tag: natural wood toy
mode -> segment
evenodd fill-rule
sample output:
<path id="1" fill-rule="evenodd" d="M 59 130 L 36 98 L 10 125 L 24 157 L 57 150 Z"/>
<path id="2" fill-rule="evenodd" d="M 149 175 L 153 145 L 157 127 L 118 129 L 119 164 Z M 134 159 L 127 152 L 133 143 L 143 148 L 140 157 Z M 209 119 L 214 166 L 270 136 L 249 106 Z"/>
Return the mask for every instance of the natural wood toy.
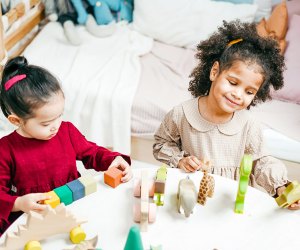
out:
<path id="1" fill-rule="evenodd" d="M 300 184 L 296 181 L 294 181 L 289 184 L 281 195 L 275 199 L 278 205 L 281 207 L 285 208 L 289 206 L 300 199 Z"/>
<path id="2" fill-rule="evenodd" d="M 98 236 L 95 236 L 95 237 L 89 240 L 85 240 L 81 242 L 73 248 L 67 249 L 63 249 L 66 250 L 97 250 L 96 246 L 98 241 Z"/>
<path id="3" fill-rule="evenodd" d="M 70 233 L 70 238 L 73 243 L 77 244 L 85 239 L 86 235 L 79 225 L 86 222 L 86 220 L 76 218 L 71 212 L 67 210 L 64 204 L 60 204 L 54 210 L 51 206 L 47 206 L 47 209 L 43 213 L 39 213 L 32 211 L 28 213 L 26 224 L 18 226 L 18 231 L 11 233 L 7 233 L 4 243 L 0 246 L 0 250 L 13 250 L 22 248 L 25 246 L 24 250 L 40 250 L 42 249 L 39 241 L 53 235 L 57 234 L 66 233 Z"/>
<path id="4" fill-rule="evenodd" d="M 108 170 L 104 172 L 104 183 L 105 183 L 110 186 L 114 188 L 121 184 L 122 172 L 121 170 L 115 167 L 111 168 L 108 169 Z"/>
<path id="5" fill-rule="evenodd" d="M 135 226 L 132 226 L 129 231 L 127 239 L 125 245 L 124 250 L 144 250 L 143 245 L 141 237 L 139 228 Z"/>
<path id="6" fill-rule="evenodd" d="M 86 175 L 81 177 L 62 186 L 54 189 L 54 190 L 47 193 L 51 198 L 52 199 L 45 200 L 41 203 L 45 204 L 49 204 L 53 209 L 61 203 L 65 203 L 63 204 L 68 205 L 79 199 L 84 197 L 92 193 L 97 191 L 97 184 L 95 180 L 92 176 L 88 175 Z"/>
<path id="7" fill-rule="evenodd" d="M 184 213 L 186 217 L 189 217 L 193 210 L 197 202 L 197 190 L 195 185 L 193 181 L 188 176 L 184 179 L 180 180 L 179 184 L 178 185 L 177 200 L 177 204 L 178 212 L 180 213 Z"/>
<path id="8" fill-rule="evenodd" d="M 237 195 L 236 199 L 234 212 L 237 213 L 243 213 L 244 211 L 244 204 L 245 196 L 246 194 L 249 181 L 249 177 L 252 170 L 252 159 L 251 155 L 244 155 L 241 162 L 240 167 L 240 176 L 238 188 Z"/>
<path id="9" fill-rule="evenodd" d="M 134 221 L 136 222 L 140 222 L 141 226 L 141 231 L 145 232 L 146 231 L 148 230 L 148 222 L 152 223 L 153 222 L 155 221 L 156 213 L 156 206 L 154 203 L 150 203 L 149 200 L 149 190 L 153 185 L 150 184 L 148 178 L 148 174 L 146 170 L 143 170 L 141 174 L 141 180 L 140 185 L 137 186 L 139 187 L 135 187 L 134 190 L 139 189 L 140 186 L 140 190 L 141 200 L 140 204 L 135 204 L 134 209 Z M 134 191 L 135 194 L 139 192 Z"/>
<path id="10" fill-rule="evenodd" d="M 156 179 L 154 183 L 154 194 L 153 198 L 154 204 L 155 202 L 157 206 L 163 206 L 164 204 L 164 200 L 165 186 L 167 175 L 167 167 L 164 165 L 163 165 L 157 170 Z"/>
<path id="11" fill-rule="evenodd" d="M 212 176 L 208 174 L 208 168 L 210 168 L 212 162 L 205 160 L 203 162 L 205 166 L 203 170 L 203 176 L 201 181 L 200 184 L 198 195 L 198 203 L 202 204 L 200 205 L 205 205 L 207 197 L 212 197 L 214 193 L 215 182 L 213 177 Z"/>

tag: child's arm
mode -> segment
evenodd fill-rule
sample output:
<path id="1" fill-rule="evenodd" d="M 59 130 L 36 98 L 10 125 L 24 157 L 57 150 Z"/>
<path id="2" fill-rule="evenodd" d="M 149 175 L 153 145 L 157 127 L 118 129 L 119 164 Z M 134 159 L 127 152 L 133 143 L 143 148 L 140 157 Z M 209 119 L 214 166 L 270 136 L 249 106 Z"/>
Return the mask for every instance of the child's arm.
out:
<path id="1" fill-rule="evenodd" d="M 33 193 L 25 195 L 24 195 L 19 197 L 15 200 L 14 205 L 12 209 L 12 212 L 22 211 L 26 213 L 27 213 L 30 211 L 42 211 L 48 206 L 46 205 L 37 203 L 40 201 L 41 201 L 52 198 L 43 193 Z"/>
<path id="2" fill-rule="evenodd" d="M 122 182 L 126 182 L 130 180 L 132 177 L 133 176 L 132 171 L 130 166 L 121 156 L 117 156 L 110 165 L 109 168 L 116 167 L 121 170 L 122 170 L 123 177 L 121 179 Z"/>
<path id="3" fill-rule="evenodd" d="M 176 168 L 182 166 L 182 167 L 187 165 L 183 162 L 179 163 L 184 157 L 188 157 L 190 155 L 182 150 L 181 137 L 179 129 L 180 120 L 182 119 L 183 115 L 183 111 L 180 111 L 180 108 L 176 107 L 168 113 L 159 127 L 154 136 L 155 142 L 153 146 L 153 154 L 156 159 L 172 167 Z M 190 163 L 194 166 L 196 164 Z"/>

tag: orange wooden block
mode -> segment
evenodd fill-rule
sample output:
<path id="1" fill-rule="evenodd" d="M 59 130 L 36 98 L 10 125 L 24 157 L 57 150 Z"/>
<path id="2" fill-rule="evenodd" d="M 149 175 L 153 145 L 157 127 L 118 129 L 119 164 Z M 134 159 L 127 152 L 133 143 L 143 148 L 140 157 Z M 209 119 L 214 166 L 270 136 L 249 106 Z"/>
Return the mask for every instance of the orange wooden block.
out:
<path id="1" fill-rule="evenodd" d="M 105 183 L 110 186 L 114 188 L 118 186 L 121 182 L 122 175 L 122 171 L 119 169 L 115 167 L 111 168 L 108 169 L 108 170 L 104 172 L 104 183 Z"/>

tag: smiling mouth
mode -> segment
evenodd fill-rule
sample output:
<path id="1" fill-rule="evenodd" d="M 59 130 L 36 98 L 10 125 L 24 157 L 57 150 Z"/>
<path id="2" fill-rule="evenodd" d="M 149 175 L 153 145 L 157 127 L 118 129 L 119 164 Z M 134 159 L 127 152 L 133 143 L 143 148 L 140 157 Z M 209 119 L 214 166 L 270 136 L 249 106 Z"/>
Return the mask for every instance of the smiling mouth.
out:
<path id="1" fill-rule="evenodd" d="M 230 103 L 236 106 L 239 106 L 239 104 L 231 100 L 225 96 L 226 100 Z"/>

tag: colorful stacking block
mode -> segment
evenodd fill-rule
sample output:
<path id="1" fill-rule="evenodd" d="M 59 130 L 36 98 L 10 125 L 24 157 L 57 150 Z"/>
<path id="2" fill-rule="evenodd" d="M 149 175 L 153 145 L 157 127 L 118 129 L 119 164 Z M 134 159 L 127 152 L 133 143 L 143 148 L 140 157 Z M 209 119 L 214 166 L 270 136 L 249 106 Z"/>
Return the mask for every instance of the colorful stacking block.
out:
<path id="1" fill-rule="evenodd" d="M 77 179 L 73 181 L 66 184 L 70 189 L 72 191 L 73 197 L 73 201 L 75 201 L 84 197 L 85 195 L 85 188 L 83 184 Z"/>
<path id="2" fill-rule="evenodd" d="M 78 180 L 84 185 L 85 189 L 85 196 L 86 196 L 92 193 L 97 191 L 97 185 L 95 180 L 92 176 L 88 175 L 85 175 L 81 177 Z"/>
<path id="3" fill-rule="evenodd" d="M 57 195 L 60 199 L 60 202 L 66 204 L 64 205 L 68 205 L 72 203 L 73 201 L 73 196 L 72 192 L 68 186 L 67 185 L 63 185 L 63 186 L 56 188 L 53 190 Z"/>
<path id="4" fill-rule="evenodd" d="M 51 192 L 45 193 L 51 197 L 51 199 L 45 200 L 44 199 L 43 204 L 47 204 L 49 205 L 53 208 L 54 208 L 60 204 L 60 199 L 57 194 L 53 191 L 49 191 Z"/>
<path id="5" fill-rule="evenodd" d="M 136 226 L 132 226 L 130 229 L 125 245 L 124 250 L 144 250 L 143 245 L 141 237 L 139 228 Z"/>
<path id="6" fill-rule="evenodd" d="M 275 199 L 278 205 L 281 207 L 285 208 L 289 206 L 300 199 L 300 184 L 296 181 L 292 181 L 294 182 L 291 182 L 280 196 Z"/>
<path id="7" fill-rule="evenodd" d="M 248 185 L 249 181 L 249 177 L 252 170 L 252 162 L 253 164 L 252 157 L 249 155 L 244 155 L 244 156 L 241 162 L 240 169 L 240 177 L 238 189 L 235 206 L 235 210 L 234 208 L 235 213 L 243 213 L 244 211 L 244 201 L 247 190 Z"/>
<path id="8" fill-rule="evenodd" d="M 110 186 L 114 188 L 118 186 L 121 182 L 122 175 L 122 171 L 119 169 L 115 167 L 111 168 L 108 169 L 108 170 L 104 172 L 104 183 L 105 183 Z"/>

